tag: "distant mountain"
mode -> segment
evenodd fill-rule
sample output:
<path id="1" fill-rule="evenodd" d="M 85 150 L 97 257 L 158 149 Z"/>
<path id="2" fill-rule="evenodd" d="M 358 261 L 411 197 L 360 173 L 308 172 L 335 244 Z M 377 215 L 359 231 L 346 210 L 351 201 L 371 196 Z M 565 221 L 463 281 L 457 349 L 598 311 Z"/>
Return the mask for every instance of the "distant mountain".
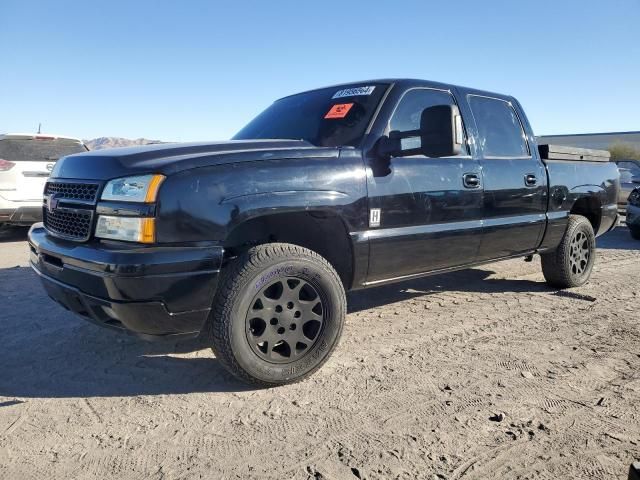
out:
<path id="1" fill-rule="evenodd" d="M 111 148 L 125 147 L 150 144 L 165 143 L 159 140 L 151 140 L 143 138 L 134 139 L 130 139 L 118 137 L 100 137 L 89 140 L 84 140 L 85 145 L 91 150 L 97 150 Z"/>

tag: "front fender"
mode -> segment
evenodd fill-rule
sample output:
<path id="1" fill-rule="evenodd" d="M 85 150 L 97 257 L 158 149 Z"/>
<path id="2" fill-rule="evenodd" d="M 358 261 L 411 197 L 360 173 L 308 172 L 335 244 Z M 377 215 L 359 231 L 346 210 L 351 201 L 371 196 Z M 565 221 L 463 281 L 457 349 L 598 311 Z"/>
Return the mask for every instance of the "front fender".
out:
<path id="1" fill-rule="evenodd" d="M 325 191 L 300 190 L 280 191 L 259 193 L 232 197 L 223 199 L 219 205 L 230 209 L 230 215 L 227 227 L 230 232 L 239 225 L 252 219 L 276 213 L 281 214 L 305 212 L 305 211 L 324 212 L 331 214 L 335 213 L 336 209 L 348 207 L 352 200 L 350 196 L 343 192 L 329 190 Z"/>
<path id="2" fill-rule="evenodd" d="M 310 211 L 324 211 L 341 218 L 349 232 L 365 229 L 367 219 L 365 173 L 361 158 L 349 157 L 289 159 L 264 160 L 189 170 L 167 177 L 160 190 L 157 212 L 157 238 L 159 243 L 217 241 L 223 241 L 233 229 L 242 223 L 257 217 L 274 214 Z"/>

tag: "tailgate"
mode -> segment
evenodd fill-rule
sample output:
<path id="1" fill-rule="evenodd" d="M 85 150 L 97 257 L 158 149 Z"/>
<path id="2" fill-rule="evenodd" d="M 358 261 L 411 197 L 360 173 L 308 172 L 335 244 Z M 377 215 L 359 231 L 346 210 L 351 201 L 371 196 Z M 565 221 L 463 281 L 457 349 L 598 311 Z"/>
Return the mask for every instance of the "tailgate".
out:
<path id="1" fill-rule="evenodd" d="M 51 162 L 21 161 L 23 162 L 16 162 L 16 166 L 13 170 L 14 190 L 5 190 L 2 194 L 6 199 L 14 201 L 37 201 L 41 203 L 45 184 L 52 168 L 55 163 Z M 6 181 L 1 182 L 6 184 Z"/>
<path id="2" fill-rule="evenodd" d="M 72 139 L 38 135 L 34 136 L 24 135 L 7 135 L 0 139 L 0 157 L 3 167 L 0 172 L 0 196 L 8 200 L 20 202 L 41 202 L 45 184 L 57 160 L 61 157 L 86 151 L 85 147 L 80 141 Z"/>

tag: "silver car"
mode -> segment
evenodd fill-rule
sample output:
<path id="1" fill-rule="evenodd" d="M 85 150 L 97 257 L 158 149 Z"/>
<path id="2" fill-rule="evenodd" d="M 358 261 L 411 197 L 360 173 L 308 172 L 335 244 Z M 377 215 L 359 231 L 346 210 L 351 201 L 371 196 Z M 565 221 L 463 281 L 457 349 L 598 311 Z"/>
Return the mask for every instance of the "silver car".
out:
<path id="1" fill-rule="evenodd" d="M 618 199 L 618 208 L 620 212 L 626 212 L 628 198 L 634 188 L 640 186 L 640 160 L 633 160 L 618 160 L 616 161 L 620 174 L 620 179 L 621 187 Z"/>
<path id="2" fill-rule="evenodd" d="M 627 215 L 626 220 L 627 226 L 629 227 L 632 237 L 636 239 L 640 240 L 640 187 L 635 187 L 637 188 L 633 189 L 628 199 Z"/>

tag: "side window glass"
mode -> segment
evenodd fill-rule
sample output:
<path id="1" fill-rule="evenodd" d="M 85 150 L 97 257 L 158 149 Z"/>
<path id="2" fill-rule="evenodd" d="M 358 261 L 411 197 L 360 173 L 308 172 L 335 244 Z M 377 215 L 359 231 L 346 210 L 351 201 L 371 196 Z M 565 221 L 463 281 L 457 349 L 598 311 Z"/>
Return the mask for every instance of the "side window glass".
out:
<path id="1" fill-rule="evenodd" d="M 478 141 L 485 157 L 529 157 L 530 155 L 523 128 L 513 107 L 507 101 L 473 95 L 469 95 L 469 101 L 478 129 Z"/>
<path id="2" fill-rule="evenodd" d="M 633 162 L 632 162 L 623 161 L 618 163 L 618 164 L 620 168 L 628 169 L 633 177 L 640 177 L 640 166 Z"/>
<path id="3" fill-rule="evenodd" d="M 631 183 L 633 178 L 632 172 L 629 169 L 625 168 L 619 168 L 620 178 L 621 183 Z"/>
<path id="4" fill-rule="evenodd" d="M 426 108 L 439 105 L 456 105 L 454 98 L 449 92 L 422 88 L 408 90 L 401 99 L 396 108 L 389 122 L 389 131 L 396 131 L 405 132 L 419 129 L 422 112 Z M 402 146 L 403 150 L 416 148 L 420 148 L 420 139 L 417 137 L 402 139 Z M 461 155 L 467 155 L 466 138 L 463 142 L 463 147 Z"/>

